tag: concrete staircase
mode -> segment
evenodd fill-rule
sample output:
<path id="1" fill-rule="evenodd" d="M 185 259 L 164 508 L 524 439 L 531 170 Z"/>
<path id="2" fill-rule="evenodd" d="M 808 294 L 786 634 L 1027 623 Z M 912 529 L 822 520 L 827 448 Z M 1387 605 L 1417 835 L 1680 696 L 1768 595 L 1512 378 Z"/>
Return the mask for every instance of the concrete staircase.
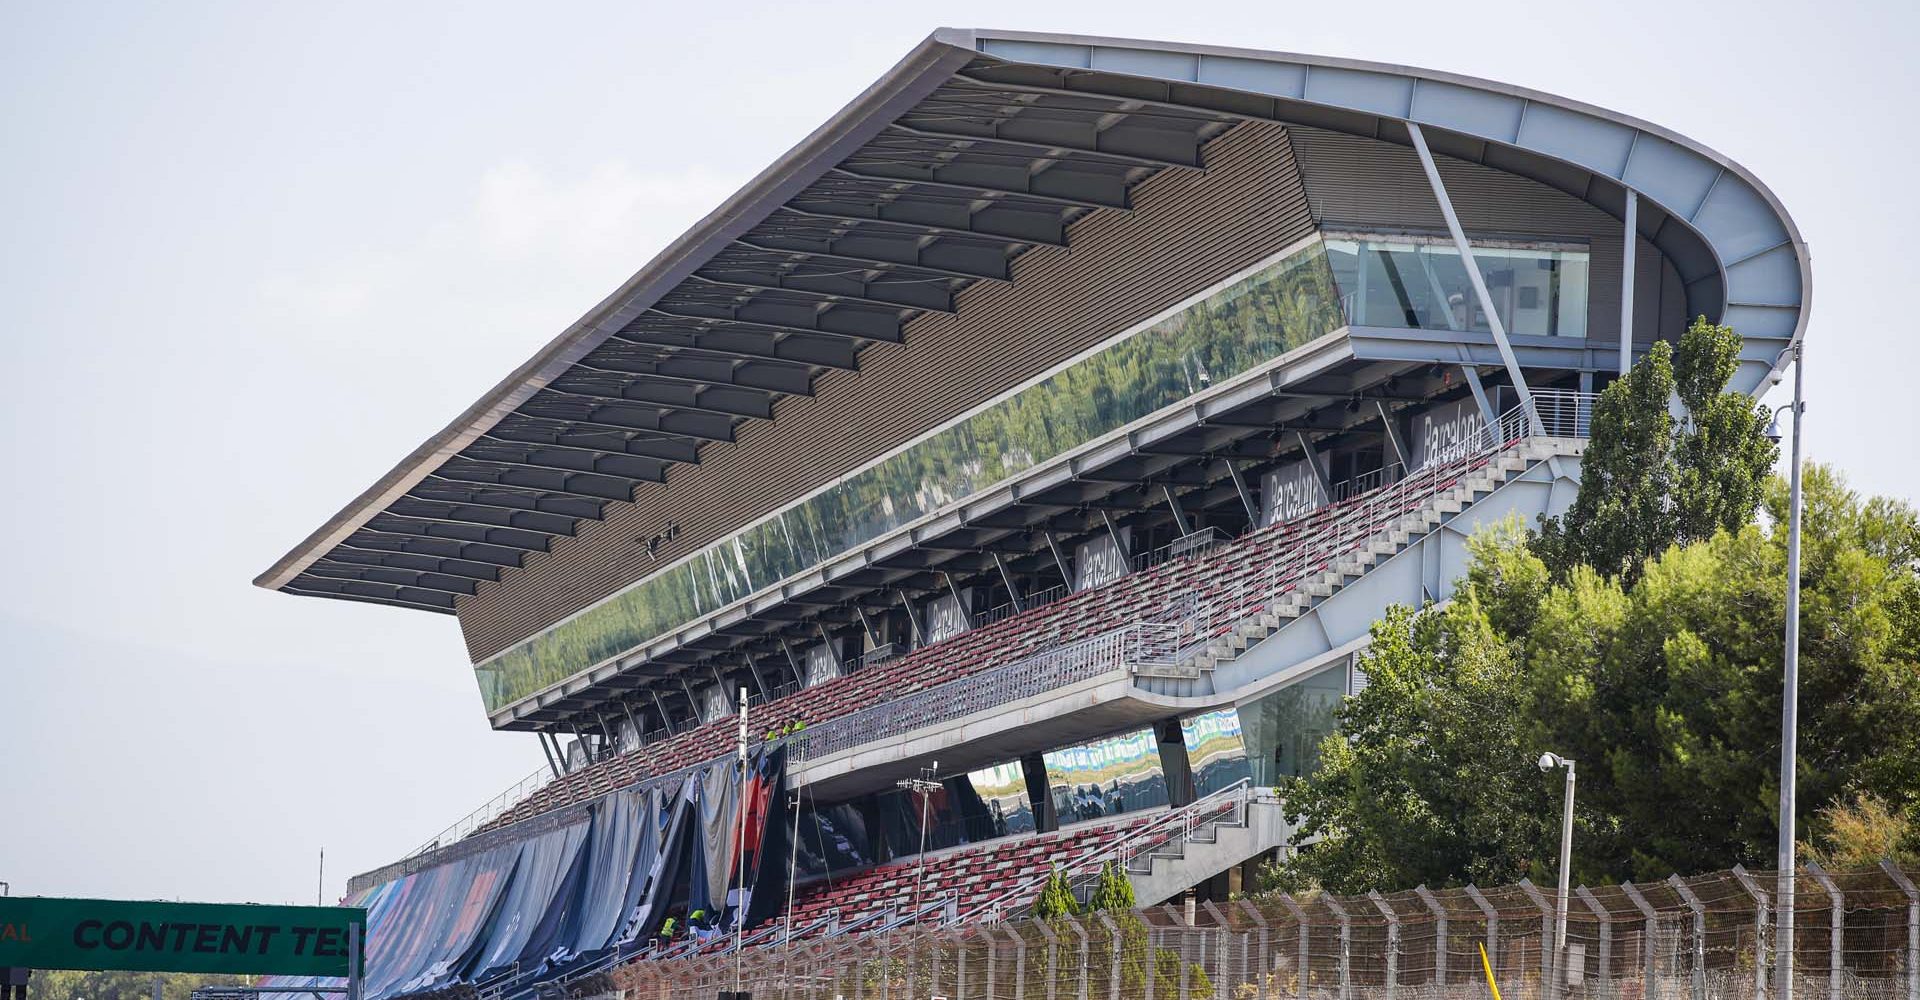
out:
<path id="1" fill-rule="evenodd" d="M 1127 859 L 1124 868 L 1138 900 L 1144 906 L 1166 900 L 1229 869 L 1286 845 L 1293 831 L 1285 820 L 1283 804 L 1271 789 L 1251 788 L 1242 807 L 1233 813 L 1197 825 L 1189 832 L 1175 835 Z"/>
<path id="2" fill-rule="evenodd" d="M 1491 456 L 1485 464 L 1459 475 L 1459 481 L 1426 497 L 1405 513 L 1389 514 L 1398 501 L 1411 501 L 1405 490 L 1426 472 L 1418 472 L 1372 497 L 1325 528 L 1331 550 L 1326 566 L 1277 590 L 1260 611 L 1242 616 L 1229 631 L 1213 639 L 1185 660 L 1194 671 L 1205 671 L 1232 660 L 1367 573 L 1372 568 L 1419 542 L 1422 538 L 1539 462 L 1553 457 L 1579 455 L 1585 443 L 1582 439 L 1538 437 L 1523 440 Z"/>

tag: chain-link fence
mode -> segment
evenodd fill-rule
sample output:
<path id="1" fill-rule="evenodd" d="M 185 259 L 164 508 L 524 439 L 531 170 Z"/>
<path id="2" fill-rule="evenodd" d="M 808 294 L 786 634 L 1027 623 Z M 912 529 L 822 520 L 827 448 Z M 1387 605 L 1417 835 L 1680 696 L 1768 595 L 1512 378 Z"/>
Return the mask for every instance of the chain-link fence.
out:
<path id="1" fill-rule="evenodd" d="M 1484 1000 L 1489 968 L 1504 1000 L 1765 1000 L 1774 989 L 1776 875 L 1735 869 L 1710 875 L 1576 889 L 1568 902 L 1565 961 L 1555 968 L 1556 892 L 1526 883 L 1485 890 L 1473 887 L 1348 897 L 1319 894 L 1152 908 L 1125 913 L 944 928 L 905 926 L 867 934 L 808 938 L 666 960 L 635 962 L 612 971 L 612 986 L 631 1000 L 702 1000 L 738 986 L 761 1000 L 1213 1000 Z M 1832 874 L 1810 865 L 1795 878 L 1795 1000 L 1920 1000 L 1920 900 L 1909 872 L 1888 865 Z"/>

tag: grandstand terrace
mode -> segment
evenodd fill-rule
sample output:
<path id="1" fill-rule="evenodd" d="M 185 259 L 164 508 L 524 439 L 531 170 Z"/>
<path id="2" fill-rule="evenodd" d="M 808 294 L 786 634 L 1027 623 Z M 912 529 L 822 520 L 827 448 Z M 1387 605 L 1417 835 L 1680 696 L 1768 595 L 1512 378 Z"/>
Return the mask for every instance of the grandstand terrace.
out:
<path id="1" fill-rule="evenodd" d="M 264 573 L 261 587 L 456 616 L 491 725 L 538 737 L 542 770 L 354 888 L 392 944 L 376 999 L 455 987 L 513 996 L 611 964 L 775 939 L 999 920 L 1019 912 L 1051 862 L 1066 861 L 1081 888 L 1104 861 L 1120 862 L 1144 902 L 1222 898 L 1290 835 L 1271 787 L 1312 768 L 1339 701 L 1366 683 L 1356 659 L 1386 606 L 1447 599 L 1478 527 L 1559 512 L 1575 493 L 1593 394 L 1696 315 L 1734 326 L 1745 340 L 1737 386 L 1762 392 L 1805 327 L 1811 270 L 1792 221 L 1760 182 L 1724 156 L 1658 126 L 1550 95 L 1450 74 L 1319 57 L 1066 36 L 942 29 Z"/>

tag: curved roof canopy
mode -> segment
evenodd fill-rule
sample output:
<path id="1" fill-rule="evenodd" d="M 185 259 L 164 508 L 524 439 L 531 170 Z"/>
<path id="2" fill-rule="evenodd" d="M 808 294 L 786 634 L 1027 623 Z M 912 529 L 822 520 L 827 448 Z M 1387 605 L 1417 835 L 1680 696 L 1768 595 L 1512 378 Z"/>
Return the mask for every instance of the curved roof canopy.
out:
<path id="1" fill-rule="evenodd" d="M 662 488 L 675 464 L 697 463 L 705 443 L 731 440 L 740 421 L 773 419 L 782 396 L 810 394 L 816 374 L 858 367 L 865 346 L 901 342 L 908 322 L 926 312 L 954 312 L 956 292 L 976 281 L 1012 281 L 1011 260 L 1034 245 L 1066 245 L 1071 222 L 1090 212 L 1128 211 L 1130 188 L 1159 171 L 1204 169 L 1203 144 L 1248 118 L 1305 124 L 1409 144 L 1406 122 L 1419 123 L 1435 151 L 1536 179 L 1623 217 L 1627 189 L 1639 192 L 1638 230 L 1669 257 L 1686 285 L 1687 308 L 1736 326 L 1754 349 L 1749 389 L 1785 364 L 1778 351 L 1803 334 L 1811 287 L 1807 248 L 1776 197 L 1739 165 L 1695 142 L 1645 122 L 1554 96 L 1453 74 L 1350 60 L 1213 47 L 1031 33 L 940 29 L 848 106 L 681 237 L 623 285 L 254 581 L 269 589 L 452 613 L 456 600 L 640 489 Z"/>

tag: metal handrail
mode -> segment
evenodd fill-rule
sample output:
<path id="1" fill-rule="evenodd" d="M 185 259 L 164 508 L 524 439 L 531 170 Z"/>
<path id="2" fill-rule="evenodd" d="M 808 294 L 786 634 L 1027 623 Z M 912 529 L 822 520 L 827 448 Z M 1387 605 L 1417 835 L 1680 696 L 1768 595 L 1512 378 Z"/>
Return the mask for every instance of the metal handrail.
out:
<path id="1" fill-rule="evenodd" d="M 1212 825 L 1228 821 L 1226 817 L 1210 819 L 1202 825 L 1199 817 L 1227 806 L 1227 816 L 1245 819 L 1245 812 L 1251 800 L 1251 777 L 1246 777 L 1183 806 L 1158 815 L 1114 844 L 1090 846 L 1073 860 L 1059 867 L 1077 893 L 1086 878 L 1097 877 L 1107 861 L 1118 859 L 1123 866 L 1134 857 L 1167 844 L 1176 838 L 1166 835 L 1171 829 L 1181 839 L 1188 839 L 1203 825 Z M 961 914 L 958 923 L 985 913 L 990 920 L 1000 920 L 1016 906 L 1037 896 L 1038 890 L 1055 874 L 1051 868 L 1046 874 L 1036 876 Z"/>
<path id="2" fill-rule="evenodd" d="M 1404 475 L 1397 464 L 1356 477 L 1341 486 L 1359 490 L 1367 476 L 1390 482 L 1337 502 L 1331 516 L 1323 510 L 1307 516 L 1332 518 L 1292 543 L 1298 557 L 1290 562 L 1275 560 L 1255 587 L 1243 580 L 1225 604 L 1196 608 L 1171 623 L 1140 622 L 1036 652 L 1023 659 L 824 722 L 788 737 L 795 761 L 806 760 L 968 714 L 1126 666 L 1179 666 L 1213 640 L 1299 586 L 1308 576 L 1369 542 L 1434 494 L 1441 479 L 1462 476 L 1534 434 L 1530 417 L 1537 414 L 1547 437 L 1588 437 L 1596 394 L 1554 389 L 1535 389 L 1528 404 L 1517 405 L 1477 432 L 1467 453 L 1449 463 L 1431 463 Z M 552 780 L 550 773 L 539 770 L 448 828 L 409 857 L 416 856 L 475 830 Z M 1022 602 L 1029 608 L 1058 599 L 1044 590 Z"/>

